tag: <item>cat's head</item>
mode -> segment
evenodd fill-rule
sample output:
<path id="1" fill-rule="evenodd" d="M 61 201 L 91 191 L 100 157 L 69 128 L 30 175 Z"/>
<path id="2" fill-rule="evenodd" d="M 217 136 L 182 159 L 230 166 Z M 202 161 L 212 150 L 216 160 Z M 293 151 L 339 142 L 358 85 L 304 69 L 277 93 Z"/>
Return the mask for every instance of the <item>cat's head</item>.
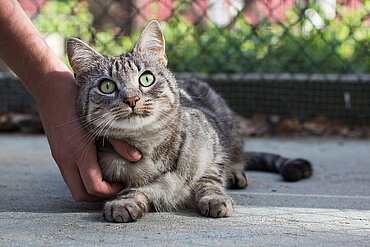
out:
<path id="1" fill-rule="evenodd" d="M 78 112 L 87 129 L 99 135 L 105 135 L 105 131 L 111 129 L 120 129 L 133 130 L 141 128 L 167 118 L 170 113 L 178 107 L 179 99 L 177 84 L 172 74 L 167 68 L 167 59 L 165 53 L 165 42 L 162 31 L 158 22 L 153 20 L 148 23 L 142 32 L 140 38 L 132 51 L 117 57 L 107 57 L 100 54 L 80 40 L 72 38 L 67 40 L 67 47 L 68 59 L 76 77 L 76 82 L 80 88 L 78 100 Z"/>

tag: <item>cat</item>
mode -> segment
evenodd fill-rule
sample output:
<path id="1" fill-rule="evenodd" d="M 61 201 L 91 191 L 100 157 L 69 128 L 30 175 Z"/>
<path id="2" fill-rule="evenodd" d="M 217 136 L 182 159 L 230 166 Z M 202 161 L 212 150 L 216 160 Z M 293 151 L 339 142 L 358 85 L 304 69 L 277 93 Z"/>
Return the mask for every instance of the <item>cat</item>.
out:
<path id="1" fill-rule="evenodd" d="M 225 188 L 241 189 L 247 186 L 245 172 L 247 164 L 253 169 L 257 169 L 278 172 L 288 181 L 295 181 L 311 176 L 312 168 L 309 161 L 302 159 L 288 159 L 275 154 L 261 153 L 243 153 L 242 139 L 238 131 L 235 115 L 222 98 L 207 83 L 194 79 L 177 81 L 174 76 L 167 67 L 167 58 L 165 52 L 165 42 L 160 25 L 155 19 L 146 25 L 132 51 L 117 57 L 107 57 L 100 54 L 83 42 L 75 38 L 67 39 L 67 53 L 70 64 L 75 74 L 76 82 L 80 89 L 77 101 L 77 111 L 84 127 L 97 138 L 96 142 L 98 159 L 105 181 L 123 183 L 124 189 L 113 199 L 105 202 L 103 212 L 104 219 L 111 222 L 129 222 L 139 220 L 148 210 L 171 211 L 186 208 L 197 208 L 201 215 L 211 217 L 228 217 L 233 214 L 234 206 L 232 198 L 225 193 Z M 142 152 L 142 160 L 135 162 L 128 161 L 116 153 L 106 138 L 115 138 L 129 143 Z"/>

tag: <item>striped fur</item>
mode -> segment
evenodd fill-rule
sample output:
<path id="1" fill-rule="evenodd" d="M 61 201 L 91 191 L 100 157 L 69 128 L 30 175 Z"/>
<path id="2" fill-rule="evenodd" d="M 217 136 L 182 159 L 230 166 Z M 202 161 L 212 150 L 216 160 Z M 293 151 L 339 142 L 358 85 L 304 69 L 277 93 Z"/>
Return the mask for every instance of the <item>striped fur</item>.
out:
<path id="1" fill-rule="evenodd" d="M 149 208 L 159 211 L 169 211 L 187 207 L 196 207 L 202 215 L 213 217 L 224 217 L 231 216 L 233 212 L 233 200 L 223 192 L 228 180 L 233 182 L 228 187 L 244 188 L 247 184 L 243 171 L 245 166 L 242 151 L 242 140 L 237 131 L 234 114 L 228 107 L 223 99 L 205 83 L 196 80 L 176 81 L 173 75 L 166 66 L 167 62 L 164 52 L 164 40 L 158 22 L 152 21 L 147 25 L 133 51 L 117 57 L 104 57 L 94 51 L 81 41 L 74 39 L 68 40 L 67 49 L 71 65 L 76 75 L 76 80 L 80 88 L 78 100 L 78 112 L 83 124 L 97 139 L 98 158 L 105 181 L 121 183 L 126 187 L 117 197 L 105 204 L 103 215 L 107 221 L 124 222 L 134 221 L 143 216 Z M 128 142 L 142 152 L 142 160 L 135 162 L 130 162 L 117 154 L 105 138 L 114 138 Z M 105 94 L 99 91 L 100 82 L 107 78 L 116 84 L 117 90 L 111 94 Z M 139 77 L 147 70 L 155 76 L 155 83 L 148 87 L 140 86 Z M 124 100 L 133 97 L 140 98 L 133 109 Z M 233 171 L 229 168 L 233 164 Z"/>

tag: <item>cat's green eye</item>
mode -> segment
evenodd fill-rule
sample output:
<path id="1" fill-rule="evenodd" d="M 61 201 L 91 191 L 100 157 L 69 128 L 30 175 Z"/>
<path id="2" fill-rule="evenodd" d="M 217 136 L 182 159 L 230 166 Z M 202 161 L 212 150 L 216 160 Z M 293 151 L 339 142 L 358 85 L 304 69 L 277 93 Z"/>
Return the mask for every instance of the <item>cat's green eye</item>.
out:
<path id="1" fill-rule="evenodd" d="M 109 94 L 113 93 L 116 89 L 116 84 L 113 82 L 109 80 L 103 80 L 101 83 L 99 88 L 102 93 Z"/>
<path id="2" fill-rule="evenodd" d="M 154 82 L 155 80 L 155 76 L 154 78 L 153 74 L 148 71 L 145 72 L 140 76 L 139 81 L 142 86 L 147 87 L 151 86 Z"/>

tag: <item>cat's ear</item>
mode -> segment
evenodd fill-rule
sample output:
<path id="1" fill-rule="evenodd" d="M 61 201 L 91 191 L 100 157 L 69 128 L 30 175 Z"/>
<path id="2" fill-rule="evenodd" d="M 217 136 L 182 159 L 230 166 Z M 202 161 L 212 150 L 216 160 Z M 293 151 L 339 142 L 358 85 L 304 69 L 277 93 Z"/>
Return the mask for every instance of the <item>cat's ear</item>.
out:
<path id="1" fill-rule="evenodd" d="M 91 65 L 104 58 L 101 54 L 97 52 L 81 40 L 74 38 L 69 38 L 67 41 L 67 53 L 69 62 L 75 74 L 78 74 L 89 68 Z"/>
<path id="2" fill-rule="evenodd" d="M 134 51 L 137 52 L 143 52 L 148 51 L 158 57 L 158 61 L 164 64 L 165 65 L 167 65 L 167 58 L 165 52 L 165 42 L 164 38 L 159 22 L 155 20 L 152 20 L 147 24 L 142 32 L 136 45 L 135 46 Z"/>

